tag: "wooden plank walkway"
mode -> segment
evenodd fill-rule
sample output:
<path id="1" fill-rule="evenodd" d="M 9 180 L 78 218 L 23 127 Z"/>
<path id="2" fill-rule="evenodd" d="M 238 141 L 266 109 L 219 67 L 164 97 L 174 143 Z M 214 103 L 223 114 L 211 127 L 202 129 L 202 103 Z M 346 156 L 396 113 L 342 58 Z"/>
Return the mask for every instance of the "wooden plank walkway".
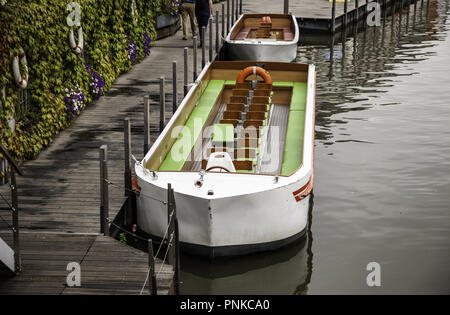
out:
<path id="1" fill-rule="evenodd" d="M 22 263 L 22 270 L 18 276 L 4 276 L 0 278 L 0 294 L 50 294 L 54 295 L 65 294 L 140 294 L 146 278 L 148 269 L 148 257 L 146 253 L 121 243 L 113 238 L 100 235 L 84 235 L 41 233 L 26 233 L 21 233 Z M 162 266 L 161 261 L 157 260 L 155 267 L 157 271 L 162 270 L 157 278 L 159 289 L 159 294 L 168 294 L 172 283 L 173 272 L 170 266 Z M 80 264 L 81 276 L 81 287 L 67 287 L 66 278 L 69 273 L 66 269 L 67 263 L 76 262 Z M 142 294 L 149 294 L 148 282 L 144 289 Z M 6 236 L 6 242 L 11 241 Z"/>

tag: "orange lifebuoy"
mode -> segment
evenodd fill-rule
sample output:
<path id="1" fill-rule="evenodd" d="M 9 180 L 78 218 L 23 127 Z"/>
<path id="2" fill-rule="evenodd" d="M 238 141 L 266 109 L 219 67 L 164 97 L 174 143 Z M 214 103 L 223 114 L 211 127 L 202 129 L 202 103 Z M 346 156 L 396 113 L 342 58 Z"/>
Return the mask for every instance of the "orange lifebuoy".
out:
<path id="1" fill-rule="evenodd" d="M 239 83 L 243 83 L 247 77 L 253 74 L 256 74 L 262 77 L 267 84 L 272 84 L 272 80 L 270 74 L 264 69 L 260 67 L 254 66 L 249 66 L 241 71 L 238 76 L 236 82 Z"/>

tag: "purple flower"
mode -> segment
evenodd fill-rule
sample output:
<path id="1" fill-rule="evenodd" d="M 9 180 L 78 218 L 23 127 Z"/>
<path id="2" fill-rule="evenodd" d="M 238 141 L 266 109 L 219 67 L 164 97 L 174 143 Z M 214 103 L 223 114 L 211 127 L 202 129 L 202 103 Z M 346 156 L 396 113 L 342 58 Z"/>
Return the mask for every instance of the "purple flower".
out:
<path id="1" fill-rule="evenodd" d="M 86 61 L 85 66 L 87 71 L 90 76 L 90 90 L 91 92 L 95 97 L 97 100 L 102 94 L 103 96 L 103 89 L 105 85 L 105 83 L 102 75 L 97 73 L 93 70 L 91 65 L 87 62 Z"/>
<path id="2" fill-rule="evenodd" d="M 146 31 L 144 34 L 144 39 L 143 48 L 146 56 L 149 56 L 151 53 L 150 49 L 151 41 L 151 36 L 148 35 Z"/>

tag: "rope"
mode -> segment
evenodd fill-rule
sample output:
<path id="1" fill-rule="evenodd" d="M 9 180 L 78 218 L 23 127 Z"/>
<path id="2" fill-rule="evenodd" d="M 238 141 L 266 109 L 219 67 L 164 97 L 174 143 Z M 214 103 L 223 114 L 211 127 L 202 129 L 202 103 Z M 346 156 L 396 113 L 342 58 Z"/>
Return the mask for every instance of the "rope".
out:
<path id="1" fill-rule="evenodd" d="M 2 200 L 3 199 L 10 209 L 10 210 L 14 211 L 15 210 L 14 208 L 2 194 L 0 192 L 0 196 Z"/>
<path id="2" fill-rule="evenodd" d="M 14 232 L 16 232 L 15 228 L 9 224 L 9 222 L 1 216 L 0 215 L 0 219 L 5 222 L 8 227 Z"/>
<path id="3" fill-rule="evenodd" d="M 136 194 L 137 193 L 133 190 L 129 189 L 124 186 L 114 183 L 107 179 L 105 179 L 105 181 L 107 184 L 117 188 L 123 189 L 129 192 Z M 168 203 L 165 201 L 160 200 L 154 197 L 141 193 L 139 194 L 142 195 L 156 201 L 160 202 L 165 205 Z"/>

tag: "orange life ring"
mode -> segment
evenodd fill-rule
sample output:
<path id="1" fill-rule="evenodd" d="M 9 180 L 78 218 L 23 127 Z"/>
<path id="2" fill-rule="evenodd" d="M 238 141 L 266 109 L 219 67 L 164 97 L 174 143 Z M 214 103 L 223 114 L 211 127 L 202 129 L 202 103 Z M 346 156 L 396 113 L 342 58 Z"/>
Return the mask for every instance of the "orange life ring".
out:
<path id="1" fill-rule="evenodd" d="M 241 71 L 238 76 L 236 82 L 239 83 L 243 83 L 247 77 L 253 74 L 256 74 L 262 77 L 267 84 L 272 84 L 272 79 L 269 73 L 264 69 L 260 67 L 254 66 L 249 66 Z"/>

